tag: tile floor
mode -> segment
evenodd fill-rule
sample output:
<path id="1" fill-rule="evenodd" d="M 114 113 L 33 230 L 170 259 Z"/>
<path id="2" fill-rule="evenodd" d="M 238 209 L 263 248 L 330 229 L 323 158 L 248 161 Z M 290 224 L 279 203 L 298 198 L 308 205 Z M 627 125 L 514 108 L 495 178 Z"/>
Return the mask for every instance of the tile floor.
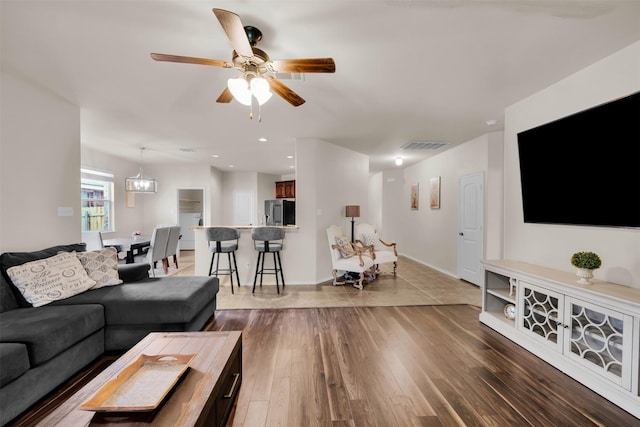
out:
<path id="1" fill-rule="evenodd" d="M 220 276 L 220 288 L 217 305 L 218 310 L 230 309 L 299 308 L 322 307 L 388 306 L 459 304 L 466 304 L 481 306 L 481 291 L 479 287 L 464 281 L 456 279 L 407 258 L 400 256 L 396 276 L 390 273 L 384 273 L 371 283 L 365 285 L 364 290 L 359 290 L 350 285 L 333 286 L 331 281 L 315 285 L 302 285 L 288 284 L 278 295 L 274 285 L 265 285 L 252 293 L 252 283 L 247 283 L 239 288 L 235 286 L 235 294 L 231 294 L 231 290 L 228 276 Z M 182 251 L 179 258 L 180 270 L 171 275 L 194 275 L 193 251 Z M 382 266 L 382 270 L 386 272 L 391 271 L 390 266 Z"/>

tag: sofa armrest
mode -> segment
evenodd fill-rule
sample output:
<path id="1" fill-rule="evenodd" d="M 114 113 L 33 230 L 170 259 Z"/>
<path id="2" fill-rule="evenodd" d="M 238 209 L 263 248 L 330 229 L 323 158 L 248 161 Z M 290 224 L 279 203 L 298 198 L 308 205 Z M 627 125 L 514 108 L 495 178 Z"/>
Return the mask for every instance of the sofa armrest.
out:
<path id="1" fill-rule="evenodd" d="M 129 282 L 133 282 L 143 280 L 149 278 L 150 264 L 146 263 L 133 263 L 129 264 L 118 264 L 118 273 L 121 280 L 126 283 Z"/>

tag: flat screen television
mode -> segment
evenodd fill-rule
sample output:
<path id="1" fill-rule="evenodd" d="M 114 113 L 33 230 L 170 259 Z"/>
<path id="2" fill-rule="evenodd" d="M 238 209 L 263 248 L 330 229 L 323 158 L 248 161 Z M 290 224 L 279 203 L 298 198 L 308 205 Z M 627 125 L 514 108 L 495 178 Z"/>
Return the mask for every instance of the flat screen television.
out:
<path id="1" fill-rule="evenodd" d="M 539 223 L 588 226 L 640 228 L 640 91 L 628 96 L 591 108 L 517 134 L 524 219 L 524 223 Z"/>

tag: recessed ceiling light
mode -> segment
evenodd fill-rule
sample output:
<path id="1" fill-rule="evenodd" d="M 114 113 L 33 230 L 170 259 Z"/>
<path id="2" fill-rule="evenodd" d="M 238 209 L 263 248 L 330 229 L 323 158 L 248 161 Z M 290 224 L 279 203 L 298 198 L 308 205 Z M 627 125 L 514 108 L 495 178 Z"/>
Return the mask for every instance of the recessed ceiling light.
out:
<path id="1" fill-rule="evenodd" d="M 492 126 L 497 124 L 497 120 L 493 119 L 489 119 L 491 120 L 487 120 L 486 123 L 487 126 Z"/>
<path id="2" fill-rule="evenodd" d="M 290 166 L 288 167 L 292 169 L 295 167 L 292 165 Z"/>
<path id="3" fill-rule="evenodd" d="M 234 168 L 234 165 L 230 165 L 227 167 L 231 168 Z"/>
<path id="4" fill-rule="evenodd" d="M 399 156 L 395 158 L 395 163 L 397 166 L 401 166 L 403 163 L 403 158 L 400 156 Z"/>
<path id="5" fill-rule="evenodd" d="M 257 140 L 260 142 L 266 142 L 268 141 L 267 138 L 263 137 L 262 137 Z"/>
<path id="6" fill-rule="evenodd" d="M 295 157 L 291 155 L 288 155 L 287 157 L 288 159 L 292 159 Z"/>
<path id="7" fill-rule="evenodd" d="M 215 154 L 210 157 L 216 158 L 219 158 L 219 155 Z"/>

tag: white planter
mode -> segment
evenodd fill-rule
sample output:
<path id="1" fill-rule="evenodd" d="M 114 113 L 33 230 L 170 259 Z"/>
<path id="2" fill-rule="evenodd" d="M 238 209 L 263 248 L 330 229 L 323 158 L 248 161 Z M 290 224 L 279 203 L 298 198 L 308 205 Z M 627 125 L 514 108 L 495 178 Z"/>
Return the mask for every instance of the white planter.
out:
<path id="1" fill-rule="evenodd" d="M 579 278 L 578 283 L 583 284 L 592 284 L 589 279 L 593 278 L 592 270 L 590 269 L 581 268 L 577 270 L 576 274 Z"/>

